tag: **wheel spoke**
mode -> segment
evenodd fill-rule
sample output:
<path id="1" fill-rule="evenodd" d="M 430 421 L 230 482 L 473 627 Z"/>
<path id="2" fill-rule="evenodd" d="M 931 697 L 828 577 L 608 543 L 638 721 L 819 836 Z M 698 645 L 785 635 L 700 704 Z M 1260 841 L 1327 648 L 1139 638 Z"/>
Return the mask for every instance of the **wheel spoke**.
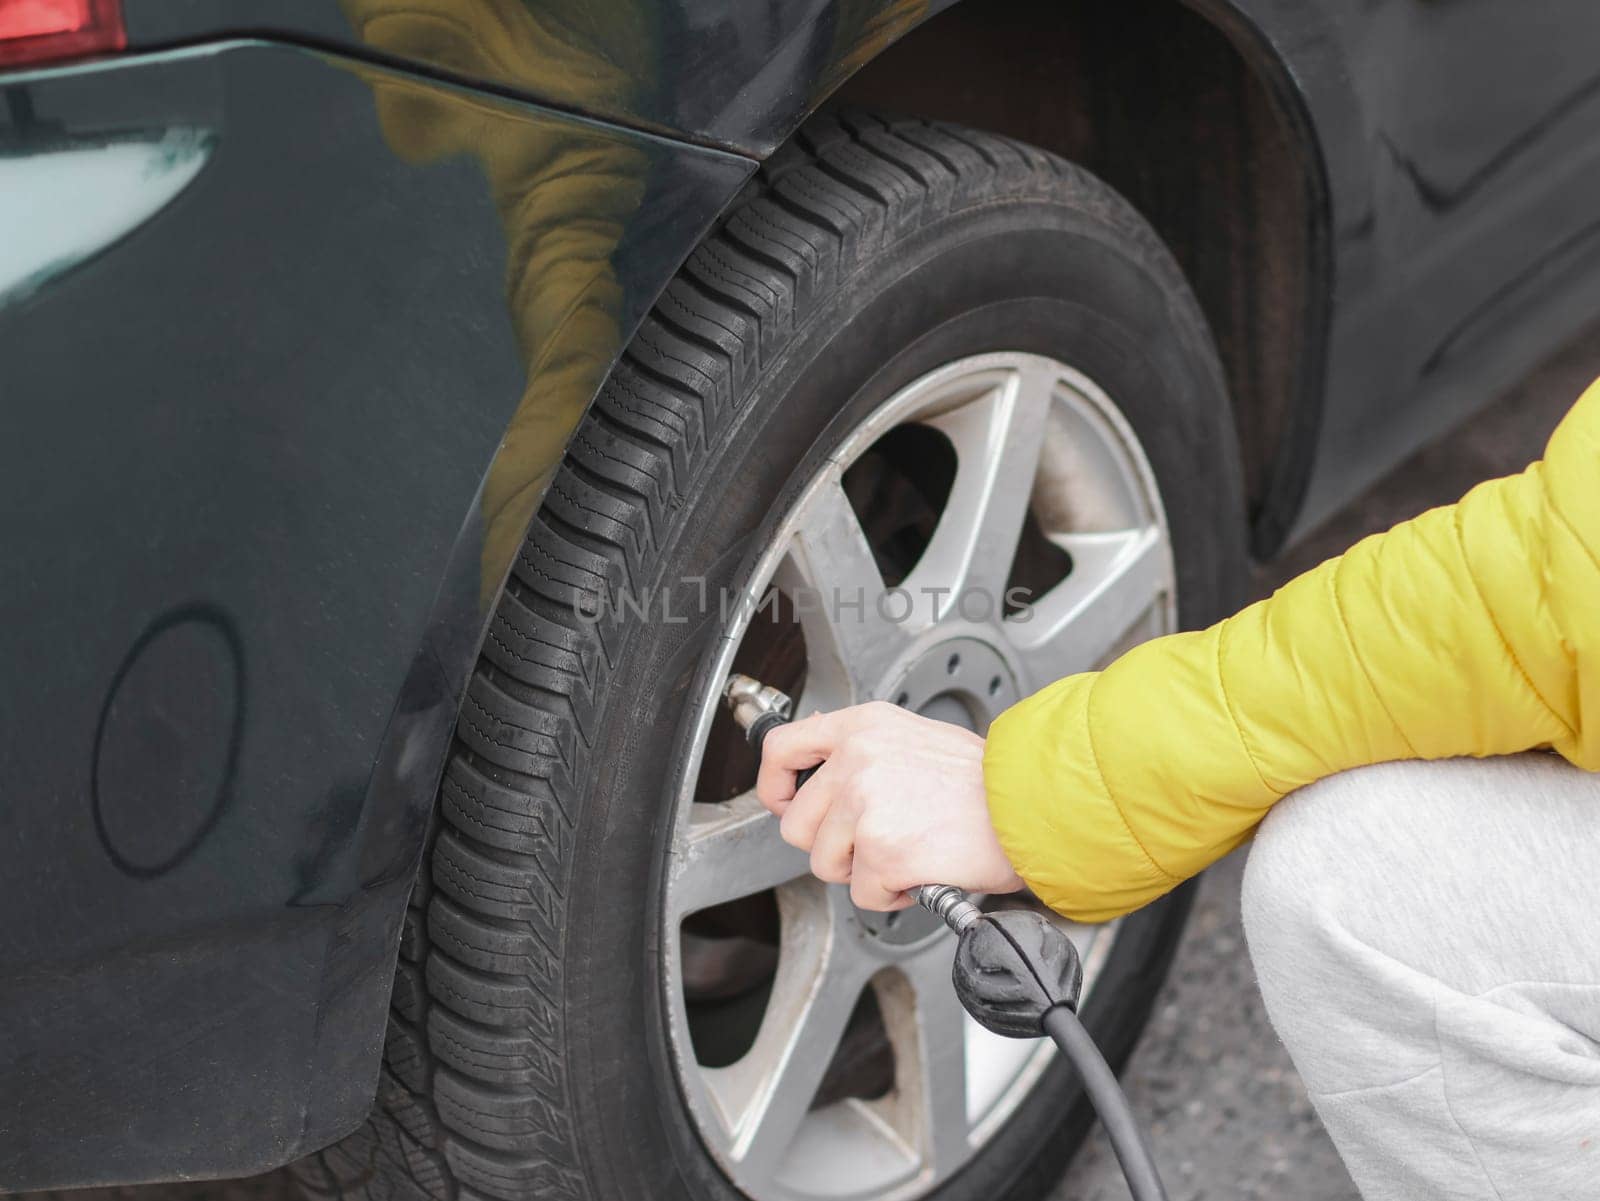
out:
<path id="1" fill-rule="evenodd" d="M 780 1166 L 810 1108 L 870 972 L 866 962 L 840 933 L 828 915 L 829 901 L 820 887 L 799 883 L 779 893 L 784 930 L 779 965 L 766 1012 L 750 1052 L 729 1067 L 704 1070 L 704 1076 L 730 1133 L 729 1155 L 740 1164 L 744 1181 L 770 1178 Z"/>
<path id="2" fill-rule="evenodd" d="M 1031 687 L 1038 688 L 1063 677 L 1102 666 L 1130 631 L 1172 587 L 1172 564 L 1159 526 L 1106 533 L 1056 535 L 1051 540 L 1070 553 L 1074 564 L 1068 577 L 1035 601 L 1027 613 L 1006 621 L 1006 632 L 1029 672 Z"/>
<path id="3" fill-rule="evenodd" d="M 835 471 L 831 470 L 802 501 L 802 517 L 773 581 L 793 601 L 807 645 L 807 708 L 832 707 L 871 699 L 870 691 L 906 640 L 907 631 L 892 619 L 900 614 L 885 605 L 885 586 L 868 540 Z"/>
<path id="4" fill-rule="evenodd" d="M 808 856 L 782 841 L 778 821 L 762 807 L 752 791 L 718 804 L 699 804 L 693 807 L 685 849 L 674 861 L 672 895 L 677 918 L 728 901 L 747 896 L 795 879 L 809 871 Z"/>
<path id="5" fill-rule="evenodd" d="M 949 437 L 958 457 L 955 479 L 931 541 L 904 585 L 916 601 L 923 621 L 942 620 L 965 589 L 985 590 L 998 608 L 1027 513 L 1055 387 L 1055 376 L 1042 364 L 1032 363 L 1007 371 L 990 392 L 926 421 Z"/>
<path id="6" fill-rule="evenodd" d="M 943 939 L 878 982 L 878 999 L 895 1056 L 896 1087 L 886 1106 L 887 1120 L 938 1176 L 945 1176 L 967 1159 L 968 1145 L 966 1017 L 950 983 L 951 942 Z"/>

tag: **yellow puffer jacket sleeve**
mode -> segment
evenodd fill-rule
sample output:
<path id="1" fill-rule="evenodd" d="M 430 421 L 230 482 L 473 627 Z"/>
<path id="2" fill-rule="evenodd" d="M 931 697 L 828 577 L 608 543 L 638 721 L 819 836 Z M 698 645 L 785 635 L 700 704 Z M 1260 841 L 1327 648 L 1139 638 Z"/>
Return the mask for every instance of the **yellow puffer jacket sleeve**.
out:
<path id="1" fill-rule="evenodd" d="M 1295 788 L 1349 767 L 1394 759 L 1497 755 L 1548 745 L 1583 769 L 1600 770 L 1600 387 L 1597 380 L 1553 434 L 1544 459 L 1518 475 L 1483 483 L 1461 500 L 1371 537 L 1211 629 L 1162 637 L 1134 648 L 1103 671 L 1064 678 L 1004 713 L 990 730 L 984 765 L 991 812 L 1001 842 L 1023 879 L 1049 906 L 1081 921 L 1103 921 L 1145 905 L 1245 841 L 1271 805 Z"/>

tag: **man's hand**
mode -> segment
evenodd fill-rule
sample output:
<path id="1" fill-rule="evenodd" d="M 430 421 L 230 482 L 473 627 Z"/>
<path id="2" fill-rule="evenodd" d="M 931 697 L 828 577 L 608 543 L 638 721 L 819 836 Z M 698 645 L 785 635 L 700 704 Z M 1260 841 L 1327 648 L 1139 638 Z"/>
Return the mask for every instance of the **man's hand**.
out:
<path id="1" fill-rule="evenodd" d="M 924 718 L 882 701 L 811 716 L 773 730 L 764 738 L 756 793 L 764 806 L 780 819 L 783 840 L 810 853 L 812 871 L 825 882 L 850 884 L 853 902 L 868 910 L 894 910 L 913 904 L 906 890 L 925 883 L 946 883 L 970 892 L 1011 892 L 1023 886 L 1000 847 L 989 818 L 982 769 L 984 739 L 957 726 Z M 812 766 L 819 769 L 796 794 L 796 773 Z"/>

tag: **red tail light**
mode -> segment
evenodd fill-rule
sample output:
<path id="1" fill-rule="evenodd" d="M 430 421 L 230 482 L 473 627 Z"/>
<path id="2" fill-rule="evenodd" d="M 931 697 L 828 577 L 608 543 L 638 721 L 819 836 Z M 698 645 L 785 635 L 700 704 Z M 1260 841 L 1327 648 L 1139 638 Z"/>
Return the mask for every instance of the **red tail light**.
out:
<path id="1" fill-rule="evenodd" d="M 0 0 L 0 66 L 73 57 L 122 49 L 126 43 L 120 0 Z"/>

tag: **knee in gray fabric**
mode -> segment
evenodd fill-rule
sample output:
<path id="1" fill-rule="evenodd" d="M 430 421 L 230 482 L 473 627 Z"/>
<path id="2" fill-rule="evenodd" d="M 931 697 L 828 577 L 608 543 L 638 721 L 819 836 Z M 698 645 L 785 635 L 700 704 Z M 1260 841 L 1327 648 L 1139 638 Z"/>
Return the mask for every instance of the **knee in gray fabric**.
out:
<path id="1" fill-rule="evenodd" d="M 1243 922 L 1257 964 L 1287 955 L 1299 960 L 1354 908 L 1367 908 L 1375 889 L 1381 889 L 1405 849 L 1380 840 L 1370 816 L 1391 815 L 1406 785 L 1406 764 L 1380 764 L 1329 777 L 1292 793 L 1270 811 L 1257 832 L 1246 867 L 1241 901 Z"/>
<path id="2" fill-rule="evenodd" d="M 1428 987 L 1415 970 L 1422 941 L 1437 924 L 1439 916 L 1416 912 L 1417 894 L 1404 883 L 1417 874 L 1431 848 L 1423 829 L 1438 816 L 1413 803 L 1419 792 L 1417 774 L 1437 765 L 1406 762 L 1374 765 L 1326 778 L 1287 797 L 1270 812 L 1258 832 L 1246 867 L 1241 902 L 1245 933 L 1262 991 L 1286 1041 L 1296 1027 L 1312 1039 L 1322 1030 L 1362 1022 L 1400 995 Z"/>
<path id="3" fill-rule="evenodd" d="M 1600 780 L 1551 756 L 1535 754 L 1484 760 L 1399 761 L 1358 768 L 1323 779 L 1285 798 L 1269 812 L 1257 835 L 1246 871 L 1242 904 L 1247 936 L 1258 961 L 1298 953 L 1307 943 L 1335 938 L 1346 953 L 1355 939 L 1374 951 L 1472 992 L 1489 984 L 1461 970 L 1483 951 L 1484 936 L 1500 927 L 1507 900 L 1541 893 L 1540 883 L 1562 871 L 1557 858 L 1593 864 L 1594 804 L 1600 800 Z M 1548 917 L 1530 935 L 1553 926 Z"/>
<path id="4" fill-rule="evenodd" d="M 1347 772 L 1289 796 L 1266 818 L 1247 866 L 1242 902 L 1246 933 L 1270 1016 L 1364 1195 L 1538 1198 L 1590 1196 L 1593 1167 L 1577 1152 L 1600 1118 L 1600 962 L 1593 949 L 1593 914 L 1599 910 L 1600 779 L 1542 754 L 1499 759 L 1396 763 Z"/>

